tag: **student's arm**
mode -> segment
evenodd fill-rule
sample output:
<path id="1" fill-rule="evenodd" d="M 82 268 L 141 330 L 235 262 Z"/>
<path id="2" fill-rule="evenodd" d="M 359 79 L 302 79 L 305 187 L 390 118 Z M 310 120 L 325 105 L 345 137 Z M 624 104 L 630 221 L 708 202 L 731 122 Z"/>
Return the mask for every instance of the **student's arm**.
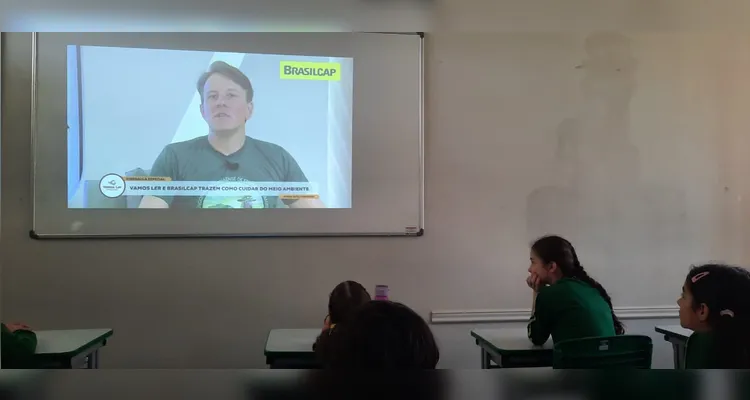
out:
<path id="1" fill-rule="evenodd" d="M 532 315 L 527 327 L 528 338 L 536 345 L 543 345 L 549 338 L 551 334 L 551 327 L 550 314 L 547 308 L 549 307 L 547 303 L 544 287 L 538 292 L 534 291 L 534 297 L 532 305 Z"/>
<path id="2" fill-rule="evenodd" d="M 335 333 L 332 329 L 328 328 L 329 329 L 324 329 L 318 337 L 313 347 L 314 352 L 317 360 L 323 367 L 329 367 L 335 354 L 335 343 L 337 339 Z"/>
<path id="3" fill-rule="evenodd" d="M 178 161 L 173 149 L 169 146 L 166 146 L 159 155 L 155 161 L 150 172 L 150 176 L 155 177 L 168 177 L 173 180 L 177 180 Z M 169 208 L 173 200 L 173 196 L 153 196 L 147 195 L 142 198 L 138 208 L 149 208 L 158 209 Z"/>
<path id="4" fill-rule="evenodd" d="M 324 324 L 321 333 L 317 338 L 314 344 L 313 345 L 313 351 L 315 351 L 318 346 L 320 341 L 321 341 L 321 336 L 324 334 L 328 334 L 328 331 L 331 327 L 330 321 L 330 317 L 331 316 L 327 315 L 324 320 Z"/>
<path id="5" fill-rule="evenodd" d="M 322 332 L 316 339 L 314 343 L 313 344 L 312 349 L 316 354 L 317 356 L 317 350 L 319 347 L 319 343 L 321 340 L 321 335 L 325 332 Z"/>
<path id="6" fill-rule="evenodd" d="M 28 361 L 31 356 L 35 353 L 37 344 L 37 338 L 35 333 L 29 329 L 24 328 L 12 330 L 8 328 L 5 324 L 1 324 L 1 335 L 0 339 L 1 353 L 2 358 L 1 362 L 4 367 L 9 368 L 23 367 Z"/>

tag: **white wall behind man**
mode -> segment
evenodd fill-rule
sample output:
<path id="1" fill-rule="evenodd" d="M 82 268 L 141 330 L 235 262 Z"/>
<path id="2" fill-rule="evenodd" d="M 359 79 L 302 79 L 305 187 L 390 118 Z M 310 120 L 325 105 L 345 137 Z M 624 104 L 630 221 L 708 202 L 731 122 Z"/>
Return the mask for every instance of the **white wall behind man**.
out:
<path id="1" fill-rule="evenodd" d="M 178 241 L 37 242 L 29 239 L 31 200 L 29 194 L 30 34 L 3 34 L 3 144 L 2 303 L 4 319 L 22 320 L 40 328 L 113 327 L 117 333 L 101 358 L 104 367 L 139 368 L 231 368 L 263 366 L 263 344 L 269 329 L 320 326 L 329 290 L 342 279 L 356 279 L 368 286 L 390 284 L 392 297 L 406 303 L 427 318 L 430 310 L 516 309 L 529 307 L 529 291 L 523 285 L 527 263 L 527 195 L 540 186 L 554 184 L 556 140 L 555 127 L 570 115 L 588 117 L 594 112 L 583 107 L 580 84 L 585 36 L 605 26 L 618 28 L 629 36 L 639 65 L 629 121 L 630 140 L 639 149 L 640 168 L 648 183 L 676 185 L 684 194 L 686 211 L 676 221 L 686 224 L 689 237 L 681 244 L 665 236 L 634 250 L 630 239 L 655 227 L 645 221 L 597 247 L 590 232 L 615 232 L 623 216 L 613 211 L 600 221 L 611 229 L 588 231 L 579 252 L 587 267 L 611 292 L 616 305 L 637 307 L 673 305 L 688 267 L 687 260 L 722 259 L 733 262 L 750 262 L 748 213 L 743 200 L 750 192 L 742 171 L 748 171 L 748 80 L 744 79 L 750 63 L 747 34 L 712 35 L 673 29 L 656 33 L 648 29 L 669 20 L 669 28 L 714 15 L 680 2 L 608 2 L 596 7 L 585 1 L 547 4 L 465 0 L 442 2 L 435 11 L 438 24 L 449 29 L 427 37 L 426 235 L 418 239 L 279 239 Z M 442 348 L 442 368 L 475 368 L 479 357 L 467 331 L 476 324 L 434 326 Z M 657 366 L 669 366 L 670 347 L 656 336 Z M 652 332 L 653 324 L 675 320 L 627 320 L 634 332 Z M 619 187 L 616 180 L 602 186 L 600 193 Z M 589 198 L 587 205 L 606 206 Z M 614 156 L 620 148 L 603 151 Z"/>

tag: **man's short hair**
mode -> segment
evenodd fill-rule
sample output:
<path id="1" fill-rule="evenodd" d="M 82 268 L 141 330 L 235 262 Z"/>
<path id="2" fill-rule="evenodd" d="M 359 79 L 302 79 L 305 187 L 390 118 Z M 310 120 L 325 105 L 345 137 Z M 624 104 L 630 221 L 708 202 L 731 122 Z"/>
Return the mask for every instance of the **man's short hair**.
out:
<path id="1" fill-rule="evenodd" d="M 239 69 L 223 61 L 216 61 L 210 65 L 208 71 L 202 74 L 198 80 L 197 85 L 197 91 L 199 92 L 201 99 L 201 105 L 204 101 L 204 88 L 207 81 L 213 74 L 219 74 L 229 79 L 243 88 L 246 92 L 246 99 L 248 103 L 252 102 L 254 93 L 252 85 L 248 77 Z"/>

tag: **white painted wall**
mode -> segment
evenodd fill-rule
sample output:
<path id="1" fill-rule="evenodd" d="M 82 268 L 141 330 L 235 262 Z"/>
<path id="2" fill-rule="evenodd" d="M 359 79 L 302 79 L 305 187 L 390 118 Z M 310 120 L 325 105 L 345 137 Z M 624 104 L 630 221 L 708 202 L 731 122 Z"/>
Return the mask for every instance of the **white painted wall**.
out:
<path id="1" fill-rule="evenodd" d="M 610 290 L 618 307 L 673 306 L 689 263 L 713 258 L 748 264 L 750 260 L 748 198 L 749 99 L 750 35 L 678 31 L 699 19 L 718 21 L 717 14 L 684 2 L 572 2 L 523 3 L 482 0 L 443 1 L 433 12 L 438 33 L 427 37 L 426 128 L 426 235 L 418 239 L 291 239 L 177 241 L 35 242 L 28 238 L 31 210 L 29 195 L 30 34 L 5 33 L 3 45 L 2 310 L 5 319 L 26 321 L 37 328 L 112 327 L 116 333 L 101 362 L 105 368 L 242 368 L 263 366 L 262 349 L 268 329 L 319 326 L 324 316 L 327 292 L 340 280 L 355 279 L 370 287 L 389 283 L 392 297 L 408 304 L 426 317 L 435 309 L 521 309 L 529 307 L 529 291 L 524 286 L 528 240 L 540 230 L 561 230 L 575 239 L 586 267 Z M 608 118 L 600 103 L 581 93 L 581 81 L 592 68 L 582 47 L 587 35 L 606 26 L 626 32 L 637 67 L 632 78 L 636 87 L 626 117 Z M 434 325 L 442 347 L 442 368 L 475 368 L 479 355 L 468 334 L 473 325 Z M 561 199 L 580 198 L 580 209 L 592 211 L 584 224 L 567 218 L 581 212 L 555 213 L 546 196 L 530 196 L 536 189 L 549 187 Z M 572 135 L 580 159 L 558 156 L 559 124 L 572 117 L 589 124 Z M 655 366 L 671 366 L 669 346 L 656 335 Z M 622 82 L 601 71 L 605 78 L 595 85 L 599 92 L 621 91 Z M 627 321 L 632 331 L 651 332 L 654 324 L 668 321 Z M 536 216 L 545 212 L 563 218 L 539 220 Z M 619 135 L 592 135 L 596 126 L 610 126 L 597 131 Z M 733 11 L 721 7 L 721 17 L 733 17 Z M 606 57 L 593 63 L 612 66 Z M 651 201 L 655 188 L 664 193 Z"/>

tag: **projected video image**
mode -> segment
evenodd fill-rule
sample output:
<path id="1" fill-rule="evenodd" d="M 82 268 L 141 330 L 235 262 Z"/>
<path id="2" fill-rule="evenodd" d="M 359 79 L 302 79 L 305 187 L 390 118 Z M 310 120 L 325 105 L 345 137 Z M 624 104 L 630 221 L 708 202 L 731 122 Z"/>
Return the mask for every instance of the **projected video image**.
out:
<path id="1" fill-rule="evenodd" d="M 205 209 L 272 208 L 351 208 L 353 59 L 344 58 L 108 47 L 68 46 L 67 78 L 68 154 L 68 208 L 201 208 Z"/>

